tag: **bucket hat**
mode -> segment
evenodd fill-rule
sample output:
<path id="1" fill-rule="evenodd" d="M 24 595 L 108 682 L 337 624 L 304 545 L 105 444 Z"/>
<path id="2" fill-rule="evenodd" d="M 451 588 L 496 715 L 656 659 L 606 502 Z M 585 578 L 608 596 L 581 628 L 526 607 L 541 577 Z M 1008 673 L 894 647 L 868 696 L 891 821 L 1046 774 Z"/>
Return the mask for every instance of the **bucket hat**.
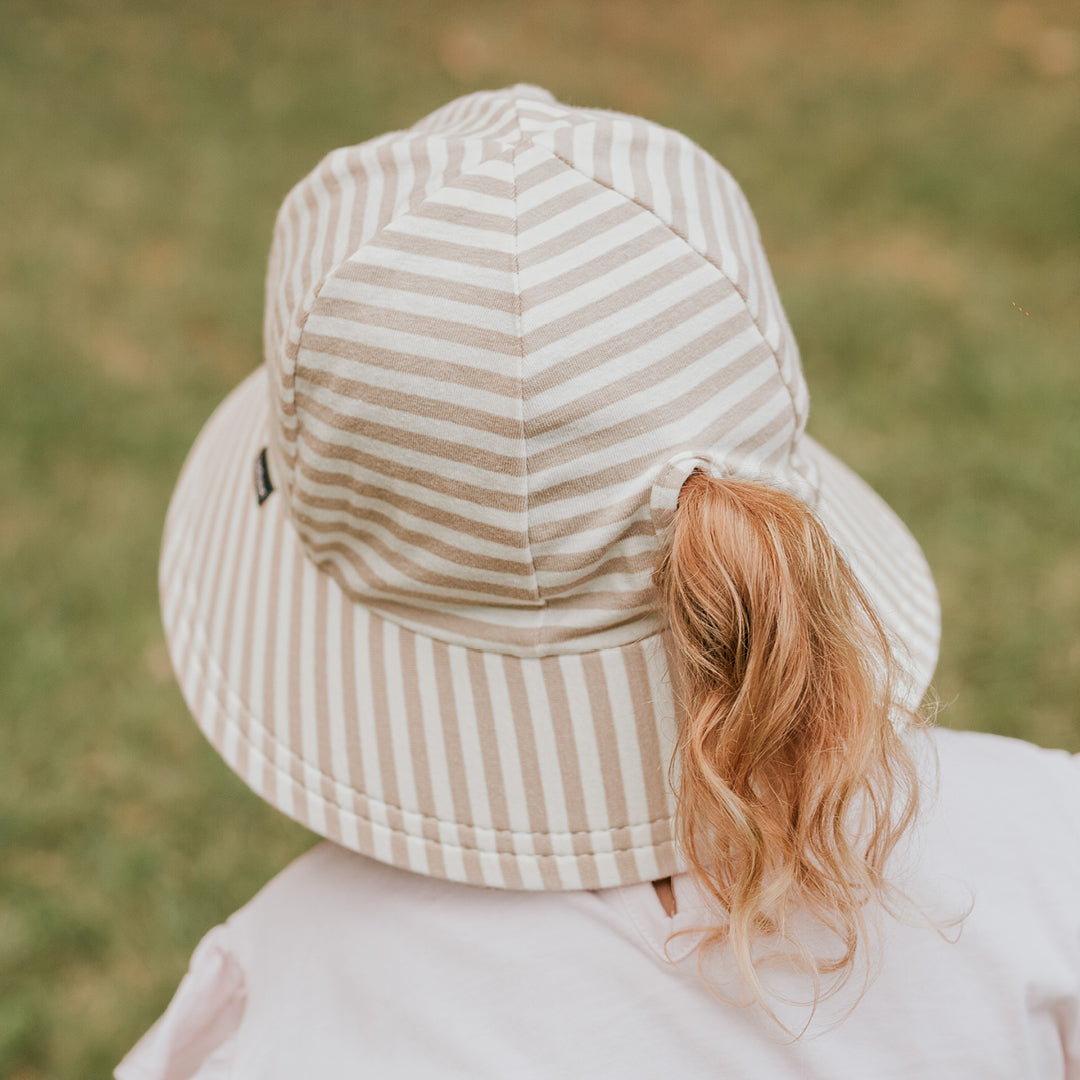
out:
<path id="1" fill-rule="evenodd" d="M 667 781 L 677 722 L 650 576 L 682 483 L 694 468 L 773 483 L 812 505 L 866 588 L 909 676 L 909 703 L 921 700 L 935 665 L 939 628 L 936 592 L 920 548 L 894 513 L 859 477 L 804 433 L 809 401 L 798 356 L 746 199 L 728 173 L 688 138 L 636 117 L 563 105 L 535 86 L 461 97 L 408 129 L 332 152 L 287 195 L 275 225 L 266 289 L 265 363 L 233 391 L 205 425 L 186 462 L 168 513 L 159 576 L 168 647 L 187 703 L 211 743 L 253 791 L 304 825 L 346 847 L 417 873 L 501 888 L 567 890 L 639 883 L 684 869 L 673 835 L 674 798 Z"/>

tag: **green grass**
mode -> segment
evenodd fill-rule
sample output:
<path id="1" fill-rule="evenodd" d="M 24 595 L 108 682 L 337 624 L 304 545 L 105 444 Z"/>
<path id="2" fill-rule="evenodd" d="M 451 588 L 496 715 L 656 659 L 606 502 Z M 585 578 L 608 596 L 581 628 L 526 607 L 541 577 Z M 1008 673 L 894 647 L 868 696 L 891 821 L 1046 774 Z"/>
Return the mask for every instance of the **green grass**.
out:
<path id="1" fill-rule="evenodd" d="M 183 456 L 210 409 L 259 361 L 263 271 L 273 216 L 285 191 L 329 149 L 407 124 L 460 92 L 517 81 L 539 81 L 568 101 L 636 111 L 688 132 L 732 169 L 753 202 L 802 351 L 814 402 L 811 431 L 865 475 L 907 519 L 935 568 L 944 606 L 944 641 L 937 683 L 945 724 L 998 731 L 1080 751 L 1080 548 L 1080 229 L 1080 21 L 1074 4 L 1050 3 L 690 2 L 422 2 L 50 3 L 9 0 L 0 7 L 0 489 L 0 853 L 0 1075 L 18 1080 L 102 1077 L 165 1005 L 197 940 L 310 842 L 310 836 L 250 795 L 202 740 L 172 683 L 157 617 L 156 558 L 164 510 Z"/>

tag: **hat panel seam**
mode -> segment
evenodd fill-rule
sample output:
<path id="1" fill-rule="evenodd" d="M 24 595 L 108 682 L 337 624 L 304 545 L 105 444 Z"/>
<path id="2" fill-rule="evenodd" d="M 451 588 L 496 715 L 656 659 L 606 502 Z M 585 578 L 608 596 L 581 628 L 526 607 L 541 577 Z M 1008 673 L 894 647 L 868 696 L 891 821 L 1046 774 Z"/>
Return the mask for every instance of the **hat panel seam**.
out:
<path id="1" fill-rule="evenodd" d="M 589 182 L 607 190 L 637 207 L 684 244 L 694 255 L 715 272 L 719 280 L 728 283 L 741 300 L 753 331 L 758 335 L 758 344 L 753 348 L 764 347 L 773 359 L 777 377 L 790 401 L 795 419 L 792 435 L 787 443 L 789 456 L 797 443 L 799 430 L 797 402 L 793 391 L 784 376 L 783 368 L 758 319 L 751 310 L 747 295 L 738 282 L 730 278 L 716 260 L 696 245 L 682 232 L 658 214 L 655 208 L 580 168 L 554 148 L 526 137 L 523 141 L 537 147 Z M 647 452 L 636 460 L 652 459 L 656 462 L 661 462 L 685 445 L 685 440 L 681 439 L 660 449 Z M 649 506 L 649 495 L 646 491 L 640 496 L 638 512 L 643 513 Z M 740 257 L 739 264 L 742 269 L 748 269 Z"/>
<path id="2" fill-rule="evenodd" d="M 524 831 L 460 821 L 450 821 L 421 811 L 400 806 L 346 785 L 339 779 L 306 761 L 255 716 L 232 685 L 212 652 L 205 645 L 206 634 L 200 623 L 183 615 L 177 615 L 175 629 L 187 628 L 196 644 L 191 650 L 187 661 L 197 666 L 205 687 L 208 673 L 214 677 L 210 692 L 224 715 L 224 721 L 249 750 L 279 775 L 319 798 L 325 800 L 320 790 L 299 780 L 293 770 L 284 768 L 267 754 L 252 735 L 244 729 L 236 716 L 237 712 L 262 734 L 262 744 L 269 742 L 274 748 L 283 751 L 290 764 L 327 782 L 335 789 L 344 788 L 373 805 L 427 822 L 452 826 L 510 838 L 533 839 L 543 837 L 563 839 L 584 836 L 609 836 L 613 833 L 647 828 L 671 822 L 671 814 L 639 822 L 631 822 L 612 828 L 559 831 Z M 410 837 L 418 834 L 394 829 L 335 801 L 333 805 L 339 810 L 371 823 Z M 511 851 L 499 853 L 531 858 L 580 858 L 580 853 L 527 854 Z M 483 852 L 490 850 L 438 840 L 440 846 Z M 613 846 L 611 851 L 640 850 L 639 844 L 621 848 Z M 608 851 L 586 853 L 587 855 L 605 855 Z M 657 846 L 654 841 L 643 846 L 649 848 Z M 222 688 L 228 695 L 228 700 L 222 697 Z"/>
<path id="3" fill-rule="evenodd" d="M 514 297 L 514 315 L 517 332 L 518 356 L 518 388 L 519 424 L 524 470 L 523 474 L 524 492 L 524 537 L 527 550 L 532 592 L 539 603 L 538 613 L 547 609 L 546 599 L 541 595 L 533 550 L 530 515 L 531 494 L 529 448 L 525 427 L 525 350 L 523 326 L 523 305 L 520 281 L 519 248 L 518 182 L 517 159 L 523 144 L 533 146 L 531 139 L 526 136 L 513 147 L 510 161 L 512 174 L 514 217 L 512 266 Z M 535 645 L 539 645 L 544 637 L 544 619 L 541 613 L 537 620 Z M 515 99 L 514 110 L 520 114 Z"/>
<path id="4" fill-rule="evenodd" d="M 650 207 L 636 199 L 632 199 L 616 188 L 579 168 L 550 146 L 535 141 L 526 134 L 518 145 L 535 147 L 581 178 L 588 184 L 594 184 L 597 188 L 607 190 L 646 214 L 670 234 L 684 244 L 703 264 L 707 264 L 718 276 L 719 281 L 730 283 L 727 276 L 714 260 L 708 258 Z M 626 471 L 629 476 L 638 476 L 638 464 L 659 459 L 672 452 L 675 447 L 682 444 L 681 440 L 660 450 L 652 449 L 638 454 L 628 463 L 623 459 L 615 468 Z M 645 521 L 644 512 L 648 505 L 648 493 L 639 493 L 635 512 L 625 524 L 624 532 L 604 550 L 621 547 L 632 533 L 635 519 Z M 557 600 L 570 588 L 586 581 L 588 577 L 576 581 L 570 586 L 561 586 L 550 599 Z M 751 316 L 750 323 L 767 350 L 772 351 L 755 320 Z M 517 255 L 517 221 L 515 217 L 515 251 L 514 256 L 515 276 L 518 272 Z M 526 426 L 523 421 L 523 435 L 526 447 L 526 463 L 528 476 L 528 439 L 526 435 Z M 575 118 L 576 124 L 595 124 L 592 119 Z M 524 335 L 520 334 L 523 365 L 525 358 L 525 344 Z M 540 589 L 545 608 L 551 607 L 544 590 Z M 522 310 L 521 294 L 517 291 L 518 313 Z M 746 308 L 745 296 L 735 287 L 736 291 Z M 611 430 L 616 424 L 600 429 L 600 433 Z M 641 610 L 646 613 L 653 608 L 651 604 Z M 532 543 L 532 527 L 528 535 Z M 517 190 L 515 174 L 515 200 Z"/>
<path id="5" fill-rule="evenodd" d="M 301 341 L 309 319 L 327 281 L 363 247 L 369 244 L 400 220 L 414 213 L 433 198 L 444 187 L 452 186 L 453 181 L 476 172 L 494 158 L 505 155 L 508 148 L 499 145 L 498 152 L 484 157 L 474 165 L 464 168 L 459 166 L 453 173 L 443 174 L 439 185 L 430 192 L 422 192 L 415 202 L 407 200 L 398 213 L 393 214 L 381 225 L 354 247 L 340 260 L 332 261 L 323 274 L 310 285 L 297 310 L 289 315 L 289 330 L 295 325 L 297 338 L 293 360 L 295 378 L 295 364 L 301 350 Z M 451 137 L 441 136 L 422 131 L 411 134 L 407 131 L 389 134 L 401 136 L 411 142 L 437 142 L 450 143 L 464 140 L 463 136 Z M 321 161 L 314 171 L 290 191 L 287 201 L 323 166 Z M 517 263 L 515 250 L 514 263 L 515 284 L 517 280 Z M 384 141 L 375 138 L 370 143 L 358 144 L 365 146 Z M 514 197 L 516 206 L 516 179 L 515 175 Z M 496 145 L 496 140 L 484 139 Z M 279 219 L 284 211 L 284 206 L 279 213 Z"/>
<path id="6" fill-rule="evenodd" d="M 287 310 L 279 346 L 286 360 L 291 360 L 292 366 L 291 378 L 294 382 L 302 335 L 312 308 L 326 280 L 333 272 L 337 264 L 333 265 L 309 286 L 306 294 L 302 297 L 296 310 Z M 275 219 L 271 261 L 272 267 L 274 250 L 278 247 L 278 235 L 285 230 L 284 220 L 295 204 L 304 201 L 316 177 L 327 169 L 335 155 L 343 151 L 339 148 L 324 155 L 313 169 L 290 189 L 286 195 Z M 346 152 L 363 146 L 375 149 L 407 133 L 399 130 L 385 133 L 354 147 L 345 148 Z M 287 265 L 282 261 L 281 274 L 283 278 L 295 270 L 298 255 L 294 253 L 292 264 Z M 296 437 L 299 438 L 299 423 L 294 404 L 294 390 L 287 393 L 296 425 Z M 290 466 L 294 465 L 295 453 L 286 455 Z M 292 334 L 295 327 L 296 343 L 292 345 Z M 311 296 L 311 305 L 306 305 L 307 296 Z M 265 356 L 269 368 L 270 357 Z"/>
<path id="7" fill-rule="evenodd" d="M 286 332 L 286 356 L 292 351 L 292 377 L 294 384 L 298 373 L 304 333 L 310 318 L 318 304 L 323 288 L 345 263 L 349 262 L 357 252 L 405 218 L 433 199 L 442 188 L 452 186 L 457 179 L 477 173 L 492 160 L 516 154 L 516 149 L 501 145 L 497 140 L 484 138 L 484 142 L 491 144 L 492 152 L 468 168 L 458 167 L 452 174 L 443 174 L 439 185 L 430 192 L 425 192 L 415 202 L 407 200 L 399 212 L 394 214 L 340 260 L 333 262 L 317 281 L 309 287 L 305 300 L 310 296 L 310 303 L 301 303 L 301 309 L 289 320 L 296 325 L 296 344 L 289 350 L 290 333 Z M 518 325 L 519 373 L 519 399 L 522 403 L 521 430 L 524 447 L 523 386 L 521 366 L 523 362 L 523 344 L 521 338 L 521 304 L 517 252 L 517 219 L 515 214 L 513 276 L 516 305 L 515 316 Z M 294 410 L 293 439 L 285 437 L 284 441 L 291 444 L 287 458 L 291 471 L 295 469 L 299 443 L 303 433 L 303 426 L 299 410 Z M 424 132 L 406 132 L 391 133 L 416 142 L 465 142 L 466 136 L 447 137 Z M 524 534 L 528 545 L 528 462 L 525 452 L 526 517 Z M 529 554 L 533 591 L 537 592 L 535 570 L 530 550 Z M 514 173 L 514 202 L 517 203 L 517 177 Z M 290 195 L 297 191 L 313 174 L 296 185 Z M 286 509 L 292 519 L 291 503 Z M 322 167 L 322 162 L 313 172 Z"/>
<path id="8" fill-rule="evenodd" d="M 651 215 L 704 260 L 714 267 L 720 275 L 728 281 L 742 300 L 754 326 L 773 359 L 780 379 L 791 401 L 793 413 L 798 419 L 799 409 L 795 393 L 785 377 L 783 367 L 775 349 L 769 342 L 758 316 L 751 308 L 748 293 L 740 285 L 738 280 L 732 280 L 718 263 L 707 251 L 703 251 L 671 222 L 662 217 L 655 208 L 615 186 L 577 166 L 573 161 L 566 158 L 554 147 L 543 147 L 573 170 L 632 203 Z M 749 266 L 733 246 L 733 252 L 741 270 L 749 276 Z M 711 165 L 719 164 L 692 140 L 686 139 L 696 152 L 706 155 Z M 789 446 L 789 452 L 793 452 L 797 444 L 800 427 L 796 424 Z M 751 216 L 750 220 L 757 234 L 756 224 Z M 599 121 L 593 121 L 594 126 L 599 126 Z M 732 183 L 738 186 L 732 178 Z"/>

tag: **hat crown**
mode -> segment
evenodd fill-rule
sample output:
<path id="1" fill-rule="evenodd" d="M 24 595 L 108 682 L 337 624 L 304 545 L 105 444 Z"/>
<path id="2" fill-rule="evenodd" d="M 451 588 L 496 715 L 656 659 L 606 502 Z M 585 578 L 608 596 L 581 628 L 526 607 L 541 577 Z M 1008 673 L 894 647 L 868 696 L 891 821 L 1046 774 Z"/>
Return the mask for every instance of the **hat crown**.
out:
<path id="1" fill-rule="evenodd" d="M 333 152 L 289 194 L 278 218 L 267 284 L 266 352 L 276 407 L 271 461 L 307 556 L 356 600 L 402 625 L 444 641 L 523 656 L 592 650 L 632 642 L 656 630 L 650 580 L 658 546 L 649 496 L 667 461 L 682 451 L 707 452 L 741 470 L 814 480 L 797 452 L 808 403 L 799 360 L 746 200 L 727 172 L 687 138 L 638 118 L 562 106 L 536 87 L 471 95 L 439 110 L 411 129 Z"/>

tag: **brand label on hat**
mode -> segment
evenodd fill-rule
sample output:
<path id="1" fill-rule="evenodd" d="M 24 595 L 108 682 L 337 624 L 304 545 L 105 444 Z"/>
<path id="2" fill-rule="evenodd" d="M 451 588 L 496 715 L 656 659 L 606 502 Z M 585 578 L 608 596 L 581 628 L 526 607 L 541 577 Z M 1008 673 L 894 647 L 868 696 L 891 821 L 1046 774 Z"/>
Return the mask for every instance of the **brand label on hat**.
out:
<path id="1" fill-rule="evenodd" d="M 269 474 L 267 454 L 267 448 L 263 447 L 255 461 L 255 486 L 258 504 L 262 505 L 274 490 Z"/>

